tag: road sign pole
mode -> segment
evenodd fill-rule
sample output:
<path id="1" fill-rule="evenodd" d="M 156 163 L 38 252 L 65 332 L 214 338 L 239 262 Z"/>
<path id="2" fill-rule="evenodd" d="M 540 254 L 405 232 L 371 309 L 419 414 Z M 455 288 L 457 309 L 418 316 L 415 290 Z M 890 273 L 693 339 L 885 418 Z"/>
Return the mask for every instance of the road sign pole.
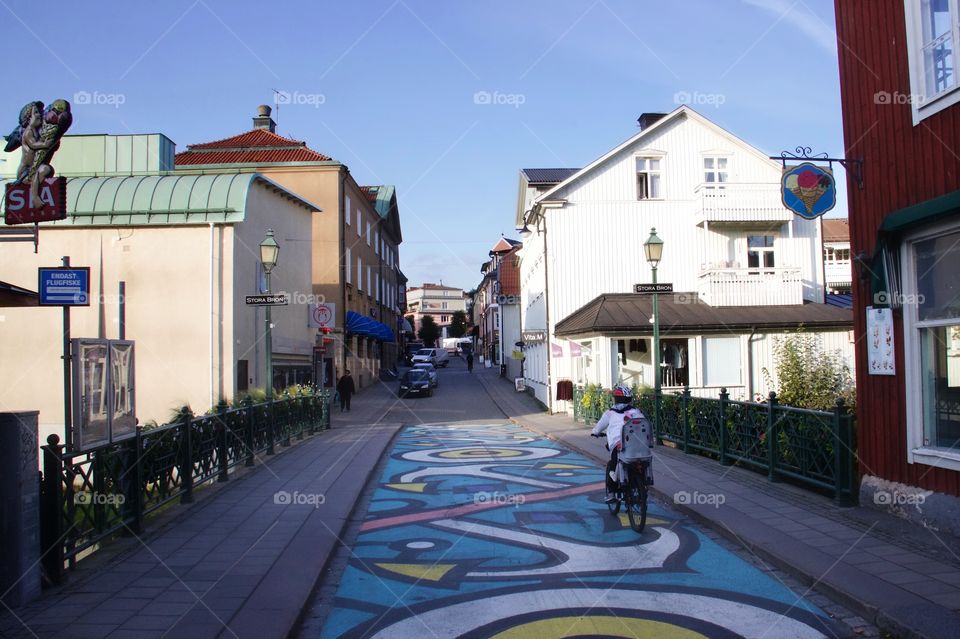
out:
<path id="1" fill-rule="evenodd" d="M 71 396 L 71 372 L 70 349 L 70 306 L 65 304 L 62 308 L 63 318 L 63 366 L 64 388 L 64 428 L 66 451 L 73 451 Z M 70 266 L 70 260 L 69 256 L 62 256 L 62 264 L 65 268 Z"/>

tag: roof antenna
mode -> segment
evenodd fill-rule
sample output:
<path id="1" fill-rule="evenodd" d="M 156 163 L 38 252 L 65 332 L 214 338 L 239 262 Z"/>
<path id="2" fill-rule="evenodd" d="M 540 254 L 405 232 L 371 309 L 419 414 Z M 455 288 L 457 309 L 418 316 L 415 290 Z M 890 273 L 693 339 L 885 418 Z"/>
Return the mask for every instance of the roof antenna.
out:
<path id="1" fill-rule="evenodd" d="M 281 102 L 281 96 L 284 92 L 274 89 L 270 89 L 274 92 L 275 114 L 276 112 L 275 122 L 278 126 L 279 120 L 279 110 Z"/>

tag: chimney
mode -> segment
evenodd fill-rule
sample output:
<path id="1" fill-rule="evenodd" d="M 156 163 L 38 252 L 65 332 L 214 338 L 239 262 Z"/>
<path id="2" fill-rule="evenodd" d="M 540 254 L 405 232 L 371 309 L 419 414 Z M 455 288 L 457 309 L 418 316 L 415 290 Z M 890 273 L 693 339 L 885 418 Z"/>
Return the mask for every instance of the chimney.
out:
<path id="1" fill-rule="evenodd" d="M 267 105 L 260 105 L 257 109 L 259 115 L 253 118 L 254 127 L 258 129 L 265 129 L 272 133 L 275 133 L 276 124 L 271 117 L 271 107 Z"/>
<path id="2" fill-rule="evenodd" d="M 649 112 L 647 113 L 642 113 L 638 120 L 639 127 L 641 131 L 644 130 L 667 115 L 666 113 L 657 113 Z"/>

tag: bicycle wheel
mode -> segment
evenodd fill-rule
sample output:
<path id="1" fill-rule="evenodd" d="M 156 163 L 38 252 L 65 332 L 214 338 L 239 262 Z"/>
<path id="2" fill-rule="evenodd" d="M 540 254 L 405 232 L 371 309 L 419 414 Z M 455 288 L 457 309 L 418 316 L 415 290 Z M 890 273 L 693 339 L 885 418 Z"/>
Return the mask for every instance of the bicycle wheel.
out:
<path id="1" fill-rule="evenodd" d="M 621 500 L 616 492 L 612 493 L 610 492 L 609 487 L 605 487 L 605 495 L 608 499 L 612 496 L 614 497 L 614 501 L 606 501 L 609 510 L 611 514 L 615 516 L 619 513 L 621 505 Z"/>
<path id="2" fill-rule="evenodd" d="M 643 479 L 643 475 L 632 469 L 628 478 L 628 483 L 625 492 L 625 500 L 628 517 L 631 528 L 638 533 L 642 533 L 645 525 L 647 510 L 647 490 Z"/>

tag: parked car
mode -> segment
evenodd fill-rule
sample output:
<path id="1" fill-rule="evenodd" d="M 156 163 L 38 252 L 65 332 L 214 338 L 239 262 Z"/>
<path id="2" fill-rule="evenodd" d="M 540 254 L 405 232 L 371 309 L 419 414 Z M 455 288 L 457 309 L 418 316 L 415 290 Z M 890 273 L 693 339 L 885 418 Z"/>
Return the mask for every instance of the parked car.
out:
<path id="1" fill-rule="evenodd" d="M 421 369 L 410 369 L 402 375 L 399 383 L 398 396 L 402 398 L 413 394 L 431 396 L 433 392 L 430 379 L 428 372 Z"/>
<path id="2" fill-rule="evenodd" d="M 408 366 L 411 365 L 413 356 L 420 350 L 424 348 L 423 342 L 417 341 L 409 342 L 405 345 L 404 359 Z"/>
<path id="3" fill-rule="evenodd" d="M 413 370 L 423 370 L 427 371 L 430 377 L 431 385 L 434 388 L 438 387 L 438 373 L 433 364 L 426 362 L 420 362 L 413 365 Z"/>
<path id="4" fill-rule="evenodd" d="M 420 362 L 427 362 L 432 363 L 436 368 L 449 366 L 449 355 L 444 348 L 424 348 L 417 352 L 412 359 L 412 364 L 416 364 Z"/>

